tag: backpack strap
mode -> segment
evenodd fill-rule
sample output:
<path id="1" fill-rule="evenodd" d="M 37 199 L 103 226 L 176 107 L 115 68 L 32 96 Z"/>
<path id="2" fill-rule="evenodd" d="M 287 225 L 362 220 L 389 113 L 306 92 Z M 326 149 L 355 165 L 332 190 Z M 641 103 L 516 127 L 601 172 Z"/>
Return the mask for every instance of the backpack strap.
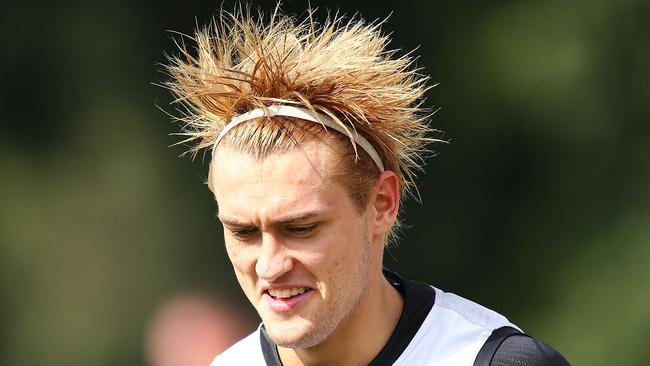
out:
<path id="1" fill-rule="evenodd" d="M 490 366 L 495 353 L 503 342 L 509 337 L 515 335 L 526 335 L 514 327 L 508 326 L 504 326 L 494 330 L 488 338 L 478 353 L 473 366 Z"/>

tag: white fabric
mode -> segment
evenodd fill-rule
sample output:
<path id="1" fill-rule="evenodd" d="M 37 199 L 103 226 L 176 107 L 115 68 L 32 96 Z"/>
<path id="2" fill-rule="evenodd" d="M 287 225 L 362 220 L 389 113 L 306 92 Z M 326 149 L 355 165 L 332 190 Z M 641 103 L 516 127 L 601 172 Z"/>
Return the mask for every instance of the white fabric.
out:
<path id="1" fill-rule="evenodd" d="M 292 117 L 321 124 L 326 127 L 331 128 L 343 134 L 352 138 L 356 144 L 360 146 L 371 158 L 380 170 L 384 172 L 384 167 L 380 157 L 375 148 L 371 145 L 369 141 L 355 131 L 342 126 L 329 116 L 322 113 L 315 113 L 308 109 L 286 105 L 273 105 L 263 109 L 259 108 L 240 115 L 233 118 L 221 131 L 217 137 L 213 146 L 213 154 L 221 140 L 231 129 L 240 124 L 247 121 L 265 116 L 271 117 L 276 116 L 283 116 Z"/>
<path id="2" fill-rule="evenodd" d="M 261 347 L 260 336 L 260 329 L 259 326 L 257 330 L 228 349 L 214 359 L 210 366 L 266 366 Z"/>
<path id="3" fill-rule="evenodd" d="M 426 366 L 472 366 L 479 351 L 494 329 L 504 326 L 516 327 L 501 315 L 478 304 L 451 293 L 447 293 L 435 288 L 436 293 L 435 304 L 409 345 L 393 365 L 398 366 Z"/>
<path id="4" fill-rule="evenodd" d="M 472 366 L 479 351 L 494 329 L 504 326 L 510 326 L 520 329 L 508 321 L 504 316 L 471 301 L 451 293 L 447 293 L 435 288 L 436 295 L 434 305 L 410 343 L 393 365 L 398 366 Z M 259 328 L 255 332 L 233 346 L 217 357 L 209 366 L 235 366 L 239 365 L 254 366 L 266 366 L 261 349 Z"/>

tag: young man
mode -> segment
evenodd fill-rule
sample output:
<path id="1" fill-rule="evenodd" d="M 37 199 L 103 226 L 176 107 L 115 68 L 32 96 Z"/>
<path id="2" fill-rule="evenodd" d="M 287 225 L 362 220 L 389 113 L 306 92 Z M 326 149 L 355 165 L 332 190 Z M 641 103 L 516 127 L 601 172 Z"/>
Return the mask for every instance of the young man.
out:
<path id="1" fill-rule="evenodd" d="M 182 48 L 183 58 L 171 58 L 169 87 L 188 109 L 180 119 L 190 140 L 199 141 L 194 151 L 212 148 L 208 183 L 219 205 L 218 217 L 223 224 L 226 249 L 242 289 L 263 320 L 258 330 L 216 358 L 213 365 L 567 365 L 566 361 L 548 345 L 524 335 L 504 317 L 470 301 L 419 282 L 407 281 L 382 268 L 383 249 L 396 227 L 401 198 L 414 187 L 413 174 L 431 137 L 426 115 L 418 103 L 427 87 L 427 78 L 417 73 L 409 57 L 394 57 L 377 25 L 368 25 L 359 20 L 335 19 L 320 25 L 311 19 L 298 24 L 293 18 L 275 13 L 266 24 L 242 12 L 225 16 L 195 35 L 196 56 Z"/>

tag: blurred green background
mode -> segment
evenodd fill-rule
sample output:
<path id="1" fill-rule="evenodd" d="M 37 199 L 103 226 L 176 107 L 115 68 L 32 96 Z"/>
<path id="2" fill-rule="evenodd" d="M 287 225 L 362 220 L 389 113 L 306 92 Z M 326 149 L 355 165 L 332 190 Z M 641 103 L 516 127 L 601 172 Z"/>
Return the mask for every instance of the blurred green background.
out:
<path id="1" fill-rule="evenodd" d="M 558 348 L 574 365 L 650 365 L 650 141 L 650 2 L 639 0 L 443 2 L 311 1 L 311 5 L 363 15 L 369 21 L 393 13 L 383 30 L 393 33 L 393 47 L 422 54 L 418 62 L 439 86 L 428 92 L 427 105 L 441 107 L 431 124 L 444 131 L 451 144 L 441 147 L 420 178 L 423 206 L 410 199 L 404 217 L 409 226 L 399 247 L 387 254 L 387 265 L 410 278 L 421 279 L 499 310 L 530 333 Z M 163 52 L 175 53 L 168 29 L 191 34 L 196 24 L 205 24 L 220 5 L 213 1 L 36 1 L 0 2 L 0 122 L 0 365 L 145 365 L 143 330 L 157 305 L 173 294 L 189 290 L 205 291 L 246 309 L 224 251 L 220 226 L 214 218 L 215 205 L 205 184 L 207 159 L 177 158 L 186 148 L 173 145 L 177 128 L 155 105 L 171 110 L 169 92 L 151 84 L 162 79 Z M 287 12 L 302 13 L 308 2 L 294 0 L 284 5 Z M 269 11 L 273 1 L 253 3 Z"/>

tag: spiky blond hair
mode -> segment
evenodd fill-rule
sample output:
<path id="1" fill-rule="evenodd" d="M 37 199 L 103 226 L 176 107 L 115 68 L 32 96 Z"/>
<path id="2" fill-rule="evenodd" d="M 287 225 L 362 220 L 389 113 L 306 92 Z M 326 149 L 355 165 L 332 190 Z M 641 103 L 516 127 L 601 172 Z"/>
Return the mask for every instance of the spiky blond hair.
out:
<path id="1" fill-rule="evenodd" d="M 299 23 L 294 17 L 281 14 L 277 8 L 266 23 L 262 16 L 252 17 L 249 10 L 238 9 L 231 13 L 223 12 L 206 27 L 197 31 L 191 40 L 196 46 L 190 52 L 183 41 L 179 43 L 180 56 L 170 57 L 167 69 L 172 79 L 166 85 L 177 97 L 176 101 L 184 106 L 182 115 L 176 118 L 183 124 L 184 141 L 197 143 L 190 151 L 194 154 L 213 146 L 217 136 L 233 117 L 254 109 L 276 104 L 299 106 L 328 115 L 341 125 L 364 136 L 378 152 L 386 169 L 397 173 L 401 193 L 416 187 L 414 171 L 420 169 L 426 143 L 437 140 L 430 137 L 432 130 L 426 124 L 430 114 L 420 105 L 429 79 L 420 73 L 410 55 L 396 56 L 396 51 L 388 49 L 389 37 L 381 33 L 379 22 L 368 24 L 356 17 L 348 20 L 338 15 L 329 17 L 322 24 L 314 21 L 314 11 L 308 10 L 306 19 Z M 272 145 L 283 139 L 266 135 L 257 137 Z M 260 127 L 268 123 L 270 118 L 259 118 Z M 287 129 L 277 128 L 267 133 L 274 135 Z M 259 132 L 259 126 L 248 130 Z M 291 118 L 279 118 L 286 123 Z M 258 148 L 268 150 L 269 145 Z"/>

